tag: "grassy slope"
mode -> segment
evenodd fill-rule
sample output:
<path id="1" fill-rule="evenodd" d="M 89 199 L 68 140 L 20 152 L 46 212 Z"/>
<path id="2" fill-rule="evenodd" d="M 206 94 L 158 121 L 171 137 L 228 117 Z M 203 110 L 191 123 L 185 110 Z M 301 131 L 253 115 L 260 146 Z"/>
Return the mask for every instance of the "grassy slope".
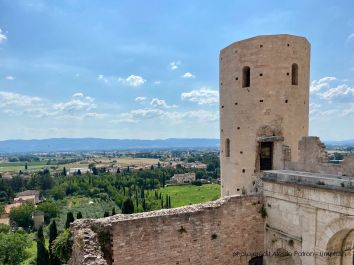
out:
<path id="1" fill-rule="evenodd" d="M 205 202 L 212 201 L 220 198 L 220 185 L 216 184 L 207 184 L 209 185 L 197 186 L 191 185 L 173 186 L 169 186 L 158 190 L 164 195 L 168 194 L 171 198 L 171 207 L 177 207 Z"/>

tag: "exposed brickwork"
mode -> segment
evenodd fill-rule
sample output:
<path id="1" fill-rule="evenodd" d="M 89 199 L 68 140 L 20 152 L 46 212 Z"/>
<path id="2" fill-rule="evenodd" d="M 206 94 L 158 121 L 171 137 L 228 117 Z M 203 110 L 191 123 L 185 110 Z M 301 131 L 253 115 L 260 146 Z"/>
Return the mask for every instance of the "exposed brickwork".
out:
<path id="1" fill-rule="evenodd" d="M 342 176 L 347 176 L 354 177 L 354 153 L 348 156 L 339 164 L 329 163 L 328 155 L 325 149 L 325 145 L 320 141 L 319 137 L 303 137 L 299 143 L 299 157 L 298 161 L 285 164 L 285 169 L 318 173 L 335 175 Z"/>
<path id="2" fill-rule="evenodd" d="M 92 227 L 110 232 L 112 237 L 113 265 L 119 265 L 142 264 L 146 265 L 169 264 L 237 264 L 241 265 L 248 264 L 250 257 L 241 257 L 233 256 L 233 252 L 240 251 L 254 252 L 263 250 L 264 234 L 264 221 L 258 212 L 263 203 L 261 196 L 244 196 L 242 197 L 229 197 L 205 204 L 196 205 L 166 210 L 130 215 L 117 215 L 112 217 L 95 220 L 79 220 L 75 222 L 72 228 L 75 235 L 78 231 Z M 78 265 L 87 263 L 71 263 Z M 74 252 L 73 256 L 78 255 Z"/>
<path id="3" fill-rule="evenodd" d="M 255 184 L 260 170 L 260 148 L 262 142 L 273 142 L 273 150 L 272 169 L 284 169 L 284 164 L 286 160 L 296 161 L 298 157 L 298 141 L 304 136 L 308 136 L 310 57 L 310 44 L 304 37 L 282 34 L 278 35 L 259 36 L 236 42 L 221 50 L 220 55 L 220 152 L 222 196 L 255 192 Z M 292 84 L 292 67 L 294 63 L 298 68 L 298 84 Z M 245 85 L 243 81 L 247 78 L 244 69 L 250 67 L 249 84 Z M 288 146 L 286 157 L 284 158 L 283 145 Z"/>

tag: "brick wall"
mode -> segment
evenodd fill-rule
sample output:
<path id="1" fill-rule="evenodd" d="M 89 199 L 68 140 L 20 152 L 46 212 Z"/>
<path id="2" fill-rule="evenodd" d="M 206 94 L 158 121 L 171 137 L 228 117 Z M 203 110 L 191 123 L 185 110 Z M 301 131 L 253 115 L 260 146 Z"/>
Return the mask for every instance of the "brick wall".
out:
<path id="1" fill-rule="evenodd" d="M 110 253 L 114 265 L 133 265 L 139 264 L 143 265 L 176 264 L 199 264 L 203 265 L 214 264 L 232 264 L 247 265 L 251 257 L 235 256 L 233 252 L 250 252 L 263 251 L 264 237 L 264 221 L 258 212 L 262 205 L 262 196 L 243 196 L 241 197 L 229 197 L 205 204 L 194 205 L 180 208 L 129 215 L 117 215 L 112 217 L 95 220 L 80 220 L 75 222 L 72 228 L 74 236 L 81 229 L 96 227 L 103 231 L 109 231 L 111 235 L 111 246 Z M 77 256 L 77 249 L 72 256 Z"/>

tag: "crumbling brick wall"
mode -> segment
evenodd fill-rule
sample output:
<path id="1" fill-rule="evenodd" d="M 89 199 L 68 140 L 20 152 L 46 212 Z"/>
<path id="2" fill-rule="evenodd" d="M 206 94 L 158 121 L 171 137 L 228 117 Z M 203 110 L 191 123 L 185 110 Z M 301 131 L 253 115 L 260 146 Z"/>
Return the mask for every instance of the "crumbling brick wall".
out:
<path id="1" fill-rule="evenodd" d="M 75 241 L 79 231 L 89 230 L 97 232 L 97 239 L 103 231 L 110 234 L 110 249 L 96 253 L 100 259 L 109 252 L 108 263 L 110 259 L 114 265 L 142 264 L 146 265 L 169 264 L 199 264 L 203 265 L 214 264 L 232 264 L 247 265 L 252 256 L 243 256 L 238 254 L 242 252 L 262 252 L 264 241 L 264 220 L 259 212 L 263 204 L 262 196 L 227 197 L 213 202 L 172 209 L 129 215 L 121 215 L 95 220 L 78 220 L 73 224 L 72 229 Z M 78 252 L 79 248 L 74 248 L 72 256 L 78 262 L 70 264 L 80 265 L 89 263 L 82 263 L 82 254 Z M 97 240 L 92 244 L 98 249 Z"/>
<path id="2" fill-rule="evenodd" d="M 320 141 L 319 137 L 303 137 L 299 142 L 299 157 L 298 161 L 292 162 L 286 165 L 285 169 L 310 172 L 343 176 L 350 176 L 354 177 L 354 154 L 349 155 L 343 160 L 341 164 L 335 164 L 329 163 L 328 155 L 325 149 L 325 145 Z"/>

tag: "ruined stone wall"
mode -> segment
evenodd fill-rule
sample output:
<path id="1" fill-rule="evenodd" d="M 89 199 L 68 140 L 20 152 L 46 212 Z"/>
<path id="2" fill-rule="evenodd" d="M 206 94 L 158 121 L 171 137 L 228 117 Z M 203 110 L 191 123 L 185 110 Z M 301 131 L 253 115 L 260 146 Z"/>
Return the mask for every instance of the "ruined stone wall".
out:
<path id="1" fill-rule="evenodd" d="M 273 169 L 283 169 L 284 165 L 282 150 L 284 146 L 288 146 L 291 153 L 289 157 L 295 162 L 297 158 L 298 141 L 304 136 L 308 136 L 310 49 L 310 44 L 305 38 L 291 35 L 271 35 L 267 36 L 260 36 L 236 42 L 220 51 L 220 104 L 221 170 L 222 192 L 223 196 L 253 192 L 259 170 L 259 137 L 278 137 L 274 143 Z M 246 65 L 250 68 L 250 86 L 243 87 L 243 69 Z M 292 85 L 292 64 L 298 64 L 298 85 Z M 226 142 L 229 142 L 230 147 L 227 153 Z"/>
<path id="2" fill-rule="evenodd" d="M 328 155 L 325 149 L 325 145 L 320 141 L 319 137 L 315 137 L 303 137 L 299 143 L 298 152 L 299 150 L 299 159 L 296 161 L 292 161 L 286 164 L 285 169 L 318 173 L 335 175 L 342 176 L 354 177 L 354 153 L 348 156 L 339 164 L 329 163 Z"/>
<path id="3" fill-rule="evenodd" d="M 228 264 L 247 265 L 251 257 L 240 256 L 234 255 L 234 252 L 241 251 L 254 252 L 263 251 L 264 235 L 264 220 L 259 212 L 262 205 L 262 196 L 244 196 L 242 197 L 229 197 L 208 203 L 172 209 L 129 215 L 121 215 L 95 220 L 76 220 L 72 227 L 72 232 L 77 235 L 94 231 L 98 235 L 94 237 L 97 242 L 80 248 L 76 247 L 72 256 L 77 262 L 72 262 L 71 265 L 92 264 L 96 263 L 81 263 L 83 254 L 85 248 L 99 249 L 96 237 L 109 239 L 110 248 L 98 255 L 100 263 L 104 253 L 109 253 L 113 264 L 118 265 L 142 264 L 146 265 L 167 264 L 194 264 L 206 265 L 217 264 Z"/>
<path id="4" fill-rule="evenodd" d="M 283 177 L 279 176 L 281 181 L 265 178 L 263 178 L 264 188 L 265 205 L 268 216 L 266 220 L 265 237 L 265 249 L 272 253 L 280 250 L 289 252 L 292 255 L 286 263 L 276 256 L 265 256 L 265 265 L 281 265 L 285 264 L 306 265 L 330 265 L 352 264 L 352 255 L 335 255 L 331 257 L 320 254 L 326 252 L 336 252 L 345 251 L 344 247 L 348 245 L 352 246 L 354 239 L 354 235 L 350 232 L 354 231 L 354 200 L 353 185 L 335 185 L 334 181 L 340 184 L 343 180 L 339 178 L 331 179 L 318 173 L 306 173 L 306 175 L 299 172 L 284 171 L 288 176 L 288 183 L 285 182 Z M 307 176 L 314 179 L 310 181 L 306 181 Z M 311 186 L 311 181 L 316 184 Z M 284 174 L 279 171 L 278 175 Z M 318 182 L 313 180 L 317 178 Z M 270 172 L 266 174 L 274 174 Z"/>

